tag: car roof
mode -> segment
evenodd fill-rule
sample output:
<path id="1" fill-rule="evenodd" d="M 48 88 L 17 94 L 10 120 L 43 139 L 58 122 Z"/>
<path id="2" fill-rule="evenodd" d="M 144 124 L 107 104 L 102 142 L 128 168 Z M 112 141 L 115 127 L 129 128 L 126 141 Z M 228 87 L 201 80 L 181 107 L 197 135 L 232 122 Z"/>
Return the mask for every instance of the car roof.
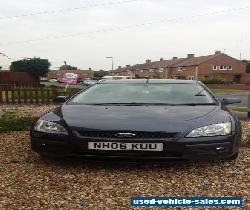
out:
<path id="1" fill-rule="evenodd" d="M 132 84 L 130 83 L 139 84 L 143 83 L 160 84 L 194 84 L 198 82 L 193 80 L 188 80 L 170 79 L 121 79 L 117 80 L 102 80 L 98 81 L 98 83 L 107 84 Z"/>

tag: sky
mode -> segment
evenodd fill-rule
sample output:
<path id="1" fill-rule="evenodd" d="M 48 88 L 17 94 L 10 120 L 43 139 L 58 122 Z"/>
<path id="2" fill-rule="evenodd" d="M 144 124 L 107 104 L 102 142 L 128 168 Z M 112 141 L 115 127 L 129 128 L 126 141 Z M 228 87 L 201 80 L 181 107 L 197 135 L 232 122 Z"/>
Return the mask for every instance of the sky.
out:
<path id="1" fill-rule="evenodd" d="M 114 59 L 114 67 L 143 63 L 146 59 L 157 60 L 161 58 L 168 59 L 174 57 L 184 57 L 191 52 L 197 56 L 213 54 L 217 49 L 239 59 L 250 59 L 250 37 L 250 0 L 137 0 L 30 0 L 0 0 L 0 52 L 5 54 L 11 58 L 0 56 L 0 66 L 7 70 L 12 61 L 26 58 L 37 57 L 49 59 L 52 70 L 57 69 L 65 61 L 70 65 L 76 66 L 80 69 L 111 70 L 111 59 L 105 58 L 111 55 Z"/>

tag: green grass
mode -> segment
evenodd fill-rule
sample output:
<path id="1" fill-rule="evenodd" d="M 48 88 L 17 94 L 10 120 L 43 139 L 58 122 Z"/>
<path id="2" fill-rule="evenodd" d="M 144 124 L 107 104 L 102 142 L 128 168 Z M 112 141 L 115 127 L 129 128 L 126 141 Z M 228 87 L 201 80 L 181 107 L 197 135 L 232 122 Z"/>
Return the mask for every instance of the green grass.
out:
<path id="1" fill-rule="evenodd" d="M 234 111 L 243 112 L 248 112 L 248 108 L 246 107 L 231 107 L 230 109 Z"/>
<path id="2" fill-rule="evenodd" d="M 246 90 L 241 90 L 227 89 L 210 89 L 212 92 L 216 94 L 217 93 L 234 93 L 237 92 L 235 93 L 240 92 L 246 92 Z"/>
<path id="3" fill-rule="evenodd" d="M 35 119 L 36 118 L 24 118 L 18 119 L 15 114 L 14 112 L 5 112 L 0 119 L 0 133 L 3 133 L 11 131 L 25 131 L 29 130 L 32 123 Z"/>

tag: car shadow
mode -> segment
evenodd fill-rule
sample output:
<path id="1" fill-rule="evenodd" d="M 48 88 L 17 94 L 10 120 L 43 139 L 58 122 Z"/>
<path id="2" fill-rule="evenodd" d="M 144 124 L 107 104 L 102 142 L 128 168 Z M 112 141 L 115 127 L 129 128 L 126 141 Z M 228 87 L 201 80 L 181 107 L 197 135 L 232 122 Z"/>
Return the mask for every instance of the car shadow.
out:
<path id="1" fill-rule="evenodd" d="M 187 170 L 192 168 L 196 168 L 203 169 L 214 167 L 228 167 L 228 164 L 233 165 L 235 161 L 214 160 L 212 161 L 175 161 L 171 160 L 162 162 L 150 161 L 125 161 L 103 160 L 90 160 L 80 159 L 64 158 L 66 159 L 47 158 L 41 157 L 39 162 L 43 164 L 50 165 L 58 167 L 71 169 L 76 168 L 85 168 L 91 170 L 99 170 L 103 169 L 112 170 L 126 171 L 135 170 L 150 170 L 161 169 L 178 170 L 182 169 L 183 170 Z"/>

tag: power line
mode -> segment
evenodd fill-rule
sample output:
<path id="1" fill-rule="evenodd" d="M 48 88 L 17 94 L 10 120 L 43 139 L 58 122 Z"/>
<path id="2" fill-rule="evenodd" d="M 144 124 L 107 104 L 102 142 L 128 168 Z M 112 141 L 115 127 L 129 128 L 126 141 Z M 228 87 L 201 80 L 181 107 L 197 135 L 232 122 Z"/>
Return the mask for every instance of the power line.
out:
<path id="1" fill-rule="evenodd" d="M 47 36 L 35 39 L 21 41 L 11 42 L 4 43 L 0 44 L 0 46 L 6 45 L 25 44 L 26 44 L 39 41 L 51 40 L 56 39 L 60 39 L 72 37 L 87 35 L 110 32 L 115 31 L 119 31 L 134 28 L 136 28 L 148 26 L 165 22 L 173 22 L 201 17 L 208 16 L 212 16 L 233 12 L 237 12 L 244 9 L 249 9 L 250 7 L 250 6 L 244 6 L 246 7 L 232 8 L 226 9 L 224 10 L 209 12 L 201 14 L 198 14 L 190 16 L 183 16 L 174 18 L 166 19 L 161 19 L 149 22 L 142 23 L 130 25 L 119 27 L 115 27 L 103 29 L 99 29 L 87 32 L 63 35 L 51 36 Z"/>
<path id="2" fill-rule="evenodd" d="M 90 8 L 101 7 L 113 5 L 127 3 L 138 1 L 138 0 L 121 0 L 117 1 L 102 3 L 98 3 L 87 6 L 74 7 L 70 8 L 54 10 L 47 10 L 39 12 L 33 13 L 22 14 L 20 15 L 10 16 L 0 17 L 0 20 L 9 19 L 13 19 L 25 17 L 34 16 L 46 15 L 58 13 L 67 12 L 71 12 L 77 10 L 89 9 Z"/>
<path id="3" fill-rule="evenodd" d="M 10 60 L 11 58 L 5 54 L 0 52 L 0 55 L 4 57 L 5 57 Z"/>

